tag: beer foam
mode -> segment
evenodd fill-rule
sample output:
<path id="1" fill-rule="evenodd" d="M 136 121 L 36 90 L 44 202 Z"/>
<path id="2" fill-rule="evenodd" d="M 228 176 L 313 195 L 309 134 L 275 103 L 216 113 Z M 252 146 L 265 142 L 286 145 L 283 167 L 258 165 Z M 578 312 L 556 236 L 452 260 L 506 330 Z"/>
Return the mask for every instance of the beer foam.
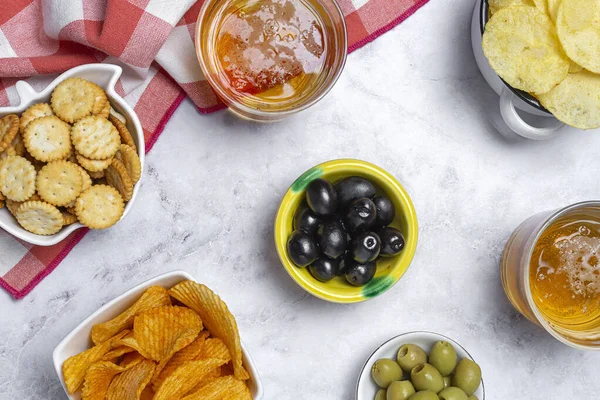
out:
<path id="1" fill-rule="evenodd" d="M 555 272 L 564 274 L 567 278 L 573 295 L 586 297 L 595 295 L 600 293 L 600 238 L 596 237 L 589 237 L 591 232 L 590 229 L 581 225 L 577 232 L 567 236 L 563 236 L 555 239 L 554 245 L 559 252 L 562 261 Z"/>

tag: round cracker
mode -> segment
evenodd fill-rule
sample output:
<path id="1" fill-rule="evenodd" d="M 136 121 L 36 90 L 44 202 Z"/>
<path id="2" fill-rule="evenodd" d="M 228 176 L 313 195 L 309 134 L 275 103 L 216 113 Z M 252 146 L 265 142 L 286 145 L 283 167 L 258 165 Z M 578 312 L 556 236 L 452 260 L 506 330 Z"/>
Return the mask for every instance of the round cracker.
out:
<path id="1" fill-rule="evenodd" d="M 106 118 L 108 119 L 110 115 L 111 106 L 109 101 L 107 101 L 104 108 L 96 115 L 98 115 L 104 118 Z"/>
<path id="2" fill-rule="evenodd" d="M 600 73 L 600 2 L 597 0 L 563 0 L 558 9 L 556 24 L 558 36 L 563 47 L 569 58 L 573 60 L 584 68 L 595 73 Z"/>
<path id="3" fill-rule="evenodd" d="M 20 132 L 23 133 L 27 125 L 32 121 L 38 118 L 46 116 L 50 116 L 55 115 L 51 107 L 48 103 L 38 103 L 26 109 L 22 114 L 20 120 Z"/>
<path id="4" fill-rule="evenodd" d="M 594 129 L 600 127 L 600 76 L 585 70 L 575 74 L 571 74 L 562 82 L 551 91 L 538 97 L 543 106 L 547 108 L 557 119 L 569 125 L 582 129 Z"/>
<path id="5" fill-rule="evenodd" d="M 19 119 L 17 115 L 13 114 L 10 114 L 5 116 L 0 119 L 0 151 L 3 151 L 10 147 L 14 139 L 18 132 L 19 126 Z"/>
<path id="6" fill-rule="evenodd" d="M 72 123 L 82 118 L 91 114 L 93 107 L 95 103 L 96 95 L 95 89 L 91 83 L 81 78 L 69 78 L 57 85 L 52 93 L 51 100 L 51 105 L 54 112 L 58 117 L 67 122 Z"/>
<path id="7" fill-rule="evenodd" d="M 92 179 L 101 179 L 105 177 L 105 170 L 96 172 L 87 171 L 89 175 Z"/>
<path id="8" fill-rule="evenodd" d="M 56 206 L 63 206 L 68 204 L 76 199 L 81 194 L 83 186 L 83 178 L 78 166 L 70 162 L 63 160 L 58 160 L 45 165 L 37 175 L 37 191 L 41 198 L 45 201 Z"/>
<path id="9" fill-rule="evenodd" d="M 49 162 L 65 158 L 67 157 L 72 147 L 70 137 L 71 126 L 55 116 L 46 116 L 35 119 L 28 124 L 23 135 L 23 140 L 26 148 L 31 155 L 38 160 L 44 162 Z"/>
<path id="10" fill-rule="evenodd" d="M 46 203 L 38 201 L 29 201 L 22 204 L 18 209 L 15 215 L 15 217 L 21 226 L 28 231 L 40 235 L 52 235 L 60 231 L 64 224 L 64 220 L 60 211 L 55 207 Z"/>
<path id="11" fill-rule="evenodd" d="M 24 201 L 20 202 L 13 201 L 7 199 L 6 202 L 6 206 L 10 213 L 14 216 L 15 216 L 18 209 L 22 204 L 28 201 L 41 201 L 41 199 L 37 193 L 34 193 L 30 198 Z"/>
<path id="12" fill-rule="evenodd" d="M 92 110 L 92 115 L 97 115 L 101 114 L 105 110 L 108 103 L 108 99 L 106 94 L 102 88 L 98 85 L 90 81 L 90 84 L 93 88 L 95 94 L 95 98 L 94 103 Z"/>
<path id="13" fill-rule="evenodd" d="M 0 189 L 6 198 L 15 201 L 24 201 L 31 197 L 35 192 L 36 171 L 33 165 L 26 159 L 17 155 L 7 157 L 0 166 Z"/>
<path id="14" fill-rule="evenodd" d="M 78 153 L 76 155 L 77 162 L 85 169 L 92 172 L 98 172 L 107 169 L 110 165 L 114 157 L 112 157 L 102 160 L 96 160 L 90 159 Z"/>
<path id="15" fill-rule="evenodd" d="M 77 152 L 87 158 L 99 160 L 110 158 L 117 152 L 121 143 L 117 129 L 107 119 L 97 116 L 88 116 L 78 121 L 72 128 L 72 140 Z"/>
<path id="16" fill-rule="evenodd" d="M 116 153 L 115 158 L 122 162 L 125 167 L 134 185 L 138 182 L 141 176 L 141 162 L 139 157 L 135 149 L 125 144 L 122 144 L 119 151 Z"/>
<path id="17" fill-rule="evenodd" d="M 107 183 L 111 186 L 118 190 L 122 197 L 124 201 L 129 201 L 133 194 L 133 190 L 134 186 L 125 166 L 118 159 L 114 159 L 110 166 L 106 169 L 105 174 Z"/>
<path id="18" fill-rule="evenodd" d="M 103 185 L 96 185 L 91 187 L 81 194 L 76 203 L 75 210 L 78 220 L 84 225 L 92 229 L 105 229 L 110 227 L 119 221 L 123 214 L 124 210 L 124 202 L 121 196 L 117 190 L 109 186 Z"/>
<path id="19" fill-rule="evenodd" d="M 17 134 L 13 140 L 11 146 L 14 150 L 16 154 L 20 156 L 24 156 L 26 152 L 26 148 L 24 142 L 22 138 L 22 134 L 21 133 L 17 133 Z"/>
<path id="20" fill-rule="evenodd" d="M 550 18 L 535 7 L 521 6 L 513 6 L 500 10 L 492 16 L 486 25 L 483 37 L 483 50 L 495 72 L 511 86 L 532 93 L 546 93 L 559 83 L 567 76 L 569 69 L 569 61 L 562 50 L 556 36 L 555 28 Z"/>
<path id="21" fill-rule="evenodd" d="M 73 224 L 78 222 L 78 220 L 76 216 L 67 211 L 61 211 L 61 213 L 63 217 L 63 225 L 65 226 Z"/>
<path id="22" fill-rule="evenodd" d="M 493 14 L 499 10 L 508 7 L 516 5 L 524 5 L 533 6 L 534 4 L 532 0 L 489 0 L 488 3 L 491 14 Z"/>
<path id="23" fill-rule="evenodd" d="M 110 114 L 109 120 L 115 127 L 119 133 L 122 143 L 123 143 L 131 147 L 135 150 L 137 149 L 135 142 L 131 134 L 124 123 L 118 118 Z"/>

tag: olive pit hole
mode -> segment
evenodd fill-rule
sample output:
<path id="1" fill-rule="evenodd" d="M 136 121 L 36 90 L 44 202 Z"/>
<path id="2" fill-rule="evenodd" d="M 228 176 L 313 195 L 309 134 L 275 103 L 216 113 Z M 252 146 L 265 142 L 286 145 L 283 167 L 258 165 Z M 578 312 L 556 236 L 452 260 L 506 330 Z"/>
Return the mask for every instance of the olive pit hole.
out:
<path id="1" fill-rule="evenodd" d="M 416 366 L 415 366 L 412 372 L 417 373 L 421 372 L 423 370 L 424 366 L 424 364 L 420 364 Z"/>

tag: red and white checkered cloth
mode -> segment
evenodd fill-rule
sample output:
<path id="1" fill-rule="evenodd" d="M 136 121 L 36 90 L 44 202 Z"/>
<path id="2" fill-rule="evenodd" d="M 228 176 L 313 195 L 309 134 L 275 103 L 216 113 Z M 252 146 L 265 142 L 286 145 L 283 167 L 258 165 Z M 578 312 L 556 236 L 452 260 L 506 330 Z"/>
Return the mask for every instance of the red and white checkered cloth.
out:
<path id="1" fill-rule="evenodd" d="M 193 42 L 196 19 L 203 0 L 0 0 L 0 106 L 19 104 L 19 100 L 14 85 L 19 79 L 25 79 L 38 90 L 45 86 L 59 73 L 80 64 L 101 62 L 119 64 L 124 71 L 116 90 L 135 110 L 142 124 L 146 141 L 146 151 L 150 150 L 174 111 L 187 94 L 196 105 L 200 112 L 207 113 L 223 108 L 203 76 L 197 62 Z M 86 234 L 88 230 L 82 229 L 75 232 L 62 242 L 52 247 L 36 247 L 20 241 L 0 230 L 0 285 L 16 298 L 21 298 L 27 294 L 65 258 L 71 250 Z M 349 40 L 349 52 L 361 47 L 400 23 L 429 0 L 338 0 L 346 18 Z"/>

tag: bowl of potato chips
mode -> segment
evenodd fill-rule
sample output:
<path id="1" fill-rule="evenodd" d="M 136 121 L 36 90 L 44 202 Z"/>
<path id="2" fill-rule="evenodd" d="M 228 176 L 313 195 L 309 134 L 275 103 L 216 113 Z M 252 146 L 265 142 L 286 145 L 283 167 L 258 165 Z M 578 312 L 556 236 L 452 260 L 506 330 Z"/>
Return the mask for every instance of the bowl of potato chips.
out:
<path id="1" fill-rule="evenodd" d="M 504 121 L 514 132 L 529 139 L 540 140 L 555 136 L 565 124 L 580 129 L 594 129 L 600 127 L 600 29 L 600 2 L 593 0 L 479 0 L 476 5 L 472 23 L 472 40 L 476 61 L 486 80 L 500 96 L 500 110 Z M 517 113 L 517 109 L 538 116 L 552 118 L 540 127 L 533 126 Z"/>
<path id="2" fill-rule="evenodd" d="M 0 108 L 0 228 L 28 243 L 44 246 L 54 245 L 79 228 L 106 229 L 120 221 L 130 210 L 136 197 L 143 168 L 145 149 L 143 131 L 135 112 L 114 90 L 122 71 L 121 67 L 109 64 L 89 64 L 76 67 L 62 74 L 41 91 L 36 91 L 25 81 L 18 81 L 15 87 L 20 99 L 20 105 Z"/>
<path id="3" fill-rule="evenodd" d="M 204 285 L 197 283 L 185 271 L 172 271 L 138 285 L 99 309 L 72 331 L 54 350 L 53 359 L 56 371 L 69 399 L 99 399 L 118 400 L 137 399 L 148 400 L 152 399 L 219 400 L 223 399 L 258 400 L 263 397 L 263 389 L 255 367 L 241 340 L 235 319 L 221 298 Z"/>

